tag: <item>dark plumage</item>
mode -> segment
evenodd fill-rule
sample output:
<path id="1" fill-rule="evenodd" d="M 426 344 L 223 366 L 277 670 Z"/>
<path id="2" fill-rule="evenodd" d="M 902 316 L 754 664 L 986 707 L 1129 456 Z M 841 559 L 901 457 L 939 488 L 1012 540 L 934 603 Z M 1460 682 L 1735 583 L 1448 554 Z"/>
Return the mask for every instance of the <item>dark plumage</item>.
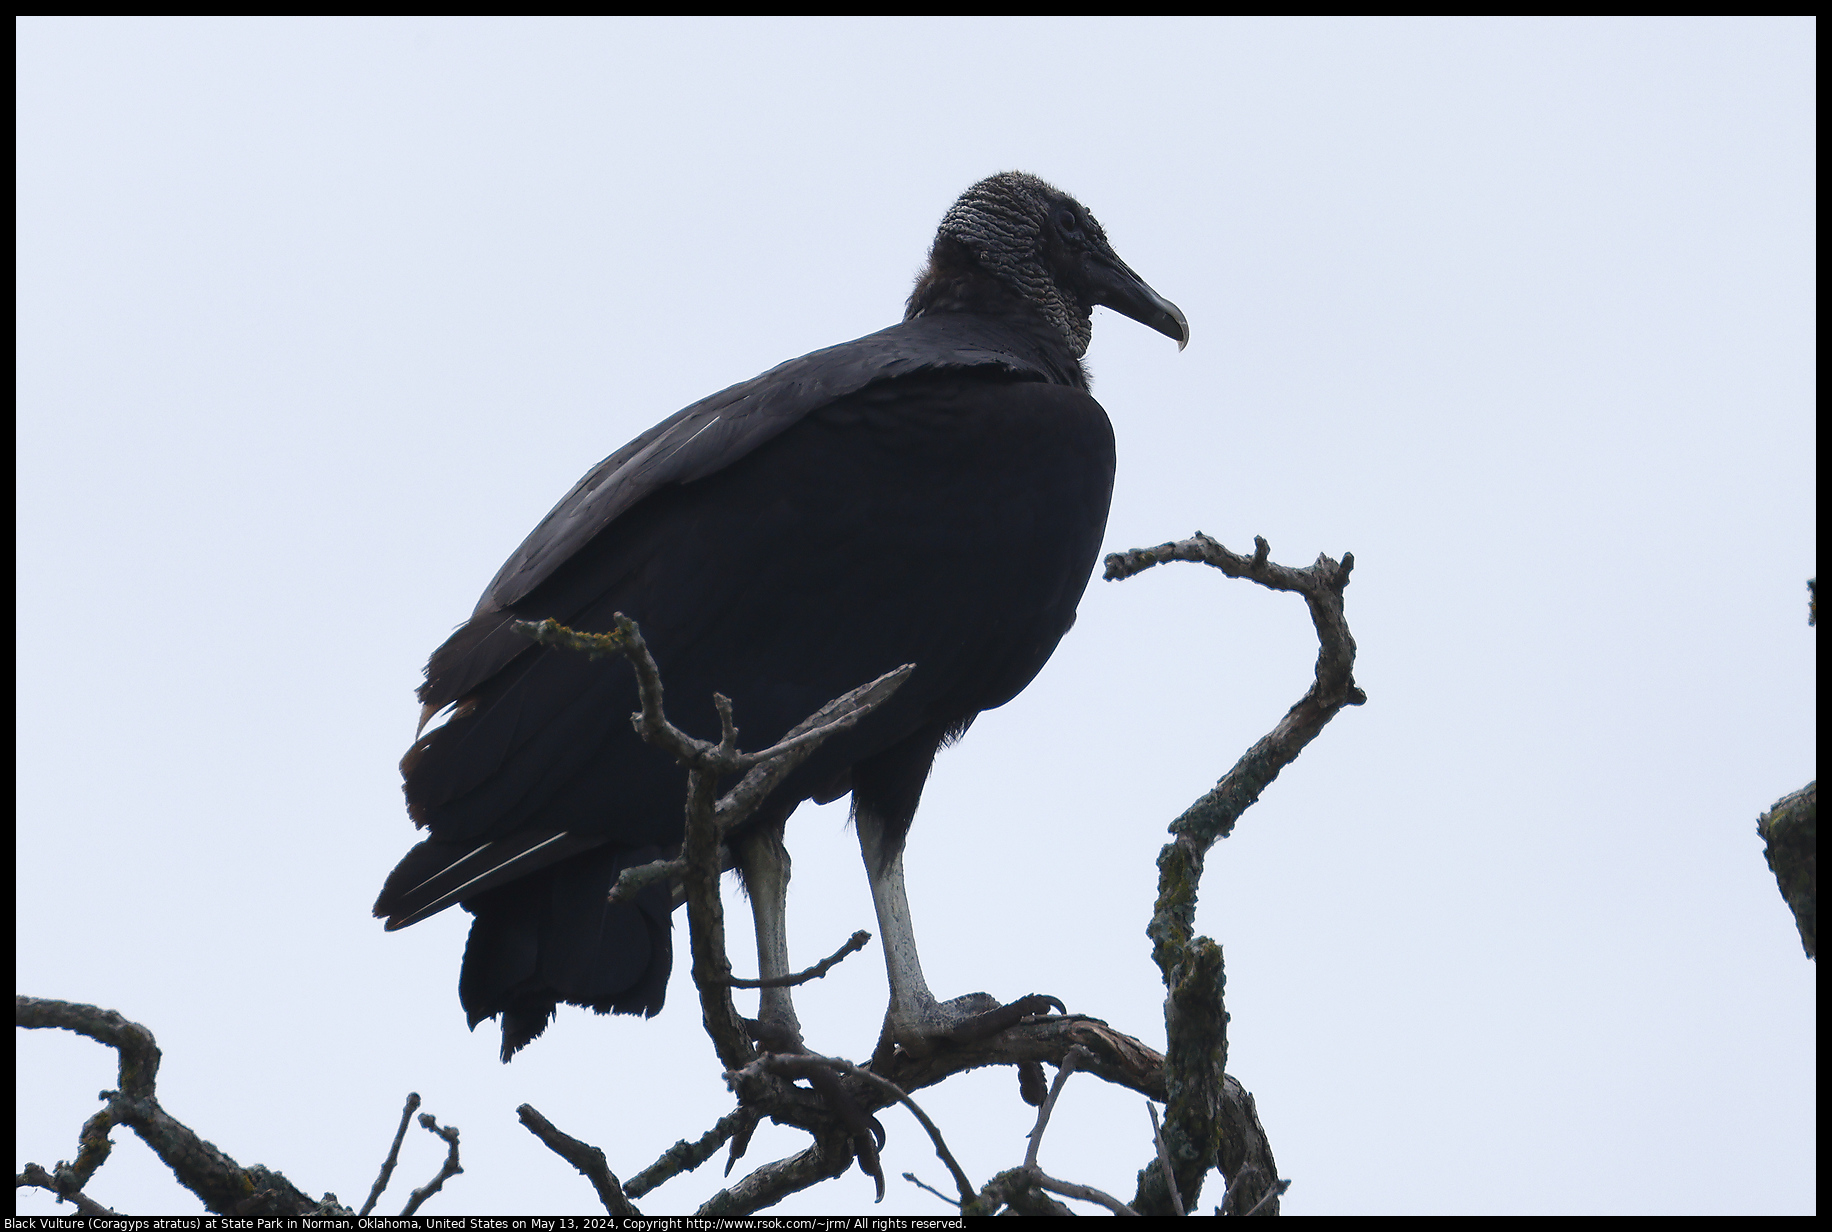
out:
<path id="1" fill-rule="evenodd" d="M 581 630 L 604 631 L 617 611 L 638 621 L 661 669 L 678 726 L 716 739 L 713 692 L 732 697 L 746 747 L 761 748 L 827 701 L 906 662 L 918 668 L 887 705 L 805 761 L 731 841 L 757 911 L 763 973 L 782 974 L 783 822 L 799 802 L 851 793 L 891 970 L 893 1035 L 912 1044 L 961 1014 L 928 995 L 909 935 L 899 855 L 935 752 L 986 710 L 1010 700 L 1037 674 L 1071 624 L 1101 543 L 1113 476 L 1113 433 L 1081 366 L 1093 304 L 1105 304 L 1186 342 L 1183 316 L 1126 268 L 1082 206 L 1034 177 L 1011 172 L 977 183 L 947 212 L 902 324 L 789 362 L 691 406 L 646 432 L 589 472 L 503 566 L 466 624 L 432 655 L 420 696 L 428 715 L 455 704 L 451 718 L 419 739 L 401 763 L 410 815 L 431 833 L 390 875 L 374 910 L 396 929 L 458 902 L 475 915 L 459 988 L 471 1025 L 501 1013 L 504 1059 L 543 1031 L 560 1001 L 612 1012 L 658 1012 L 671 964 L 669 891 L 656 886 L 631 905 L 604 901 L 619 870 L 666 855 L 680 842 L 683 775 L 630 729 L 636 693 L 629 666 L 537 647 L 510 625 L 548 616 Z M 794 1025 L 787 990 L 765 997 L 764 1016 Z"/>

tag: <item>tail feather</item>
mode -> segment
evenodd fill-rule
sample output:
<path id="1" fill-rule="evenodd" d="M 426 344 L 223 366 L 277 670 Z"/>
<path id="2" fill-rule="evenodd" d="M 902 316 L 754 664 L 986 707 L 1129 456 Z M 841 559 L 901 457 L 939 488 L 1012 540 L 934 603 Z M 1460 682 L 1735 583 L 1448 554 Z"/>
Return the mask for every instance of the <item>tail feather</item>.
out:
<path id="1" fill-rule="evenodd" d="M 428 839 L 412 849 L 388 878 L 372 912 L 385 920 L 388 932 L 404 928 L 462 901 L 475 897 L 569 857 L 605 844 L 604 835 L 582 836 L 562 831 L 513 835 L 494 842 L 463 844 Z"/>
<path id="2" fill-rule="evenodd" d="M 465 904 L 476 916 L 466 948 L 459 993 L 471 1026 L 501 1014 L 503 1061 L 544 1032 L 561 1000 L 600 1012 L 653 1015 L 662 1008 L 672 961 L 670 914 L 673 894 L 667 885 L 650 886 L 629 902 L 608 903 L 608 892 L 623 869 L 666 857 L 661 847 L 603 848 L 510 883 Z"/>

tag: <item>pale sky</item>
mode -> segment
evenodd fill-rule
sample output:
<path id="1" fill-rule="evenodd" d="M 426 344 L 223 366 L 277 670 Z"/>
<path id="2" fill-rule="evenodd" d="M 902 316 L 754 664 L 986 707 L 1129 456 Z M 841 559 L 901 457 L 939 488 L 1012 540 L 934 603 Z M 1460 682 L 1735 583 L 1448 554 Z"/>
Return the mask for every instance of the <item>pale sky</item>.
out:
<path id="1" fill-rule="evenodd" d="M 425 1214 L 592 1214 L 591 1187 L 515 1122 L 526 1101 L 630 1176 L 731 1109 L 683 969 L 654 1021 L 571 1010 L 506 1068 L 494 1024 L 467 1033 L 455 990 L 467 918 L 457 910 L 393 935 L 368 914 L 383 877 L 416 838 L 398 792 L 421 667 L 523 536 L 583 472 L 643 428 L 716 388 L 895 321 L 942 211 L 965 186 L 999 169 L 1030 170 L 1080 197 L 1130 265 L 1188 315 L 1189 350 L 1103 310 L 1089 357 L 1120 451 L 1106 551 L 1208 532 L 1240 551 L 1263 534 L 1284 563 L 1355 552 L 1347 609 L 1369 704 L 1341 715 L 1210 856 L 1198 923 L 1226 952 L 1231 1071 L 1255 1094 L 1295 1214 L 1809 1214 L 1815 1210 L 1814 977 L 1753 831 L 1758 813 L 1814 776 L 1813 289 L 1814 25 L 1808 19 L 1049 21 L 28 18 L 19 24 L 19 992 L 114 1007 L 158 1036 L 163 1106 L 233 1156 L 360 1205 L 410 1089 L 462 1135 L 464 1167 Z M 936 993 L 1045 991 L 1161 1048 L 1163 991 L 1144 936 L 1165 827 L 1302 693 L 1316 649 L 1301 602 L 1185 564 L 1087 590 L 1077 626 L 1033 686 L 938 761 L 907 851 L 914 921 Z M 875 921 L 843 804 L 792 819 L 791 958 L 806 966 Z M 18 1164 L 70 1159 L 115 1054 L 64 1032 L 19 1032 Z M 1150 1141 L 1139 1096 L 1076 1076 L 1041 1153 L 1048 1171 L 1129 1197 Z M 1033 1113 L 995 1070 L 919 1095 L 976 1184 L 1021 1162 Z M 948 1187 L 920 1126 L 891 1110 L 882 1206 L 858 1171 L 781 1204 L 780 1213 L 946 1214 L 900 1173 Z M 887 997 L 876 944 L 796 998 L 811 1048 L 865 1060 Z M 202 1210 L 126 1129 L 88 1193 L 125 1214 Z M 722 1158 L 642 1199 L 646 1214 L 688 1213 L 721 1185 Z M 432 1176 L 443 1146 L 416 1128 L 383 1213 Z M 741 1170 L 801 1150 L 807 1136 L 766 1125 Z M 732 898 L 734 964 L 753 970 L 746 910 Z"/>

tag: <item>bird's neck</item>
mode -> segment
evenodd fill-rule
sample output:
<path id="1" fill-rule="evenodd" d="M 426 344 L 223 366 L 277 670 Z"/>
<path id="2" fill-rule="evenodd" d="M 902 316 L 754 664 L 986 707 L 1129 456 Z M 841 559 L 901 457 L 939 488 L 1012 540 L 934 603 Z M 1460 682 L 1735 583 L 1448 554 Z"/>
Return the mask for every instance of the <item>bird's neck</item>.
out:
<path id="1" fill-rule="evenodd" d="M 1074 331 L 1075 320 L 1055 321 L 1036 303 L 981 266 L 964 244 L 950 237 L 937 236 L 929 261 L 909 297 L 904 320 L 942 313 L 972 314 L 996 319 L 1031 336 L 1058 360 L 1057 366 L 1080 375 L 1080 385 L 1086 388 L 1087 376 L 1081 360 L 1086 340 L 1078 347 L 1066 331 Z M 1079 317 L 1085 339 L 1086 310 L 1077 305 L 1065 303 L 1053 305 L 1056 316 Z"/>

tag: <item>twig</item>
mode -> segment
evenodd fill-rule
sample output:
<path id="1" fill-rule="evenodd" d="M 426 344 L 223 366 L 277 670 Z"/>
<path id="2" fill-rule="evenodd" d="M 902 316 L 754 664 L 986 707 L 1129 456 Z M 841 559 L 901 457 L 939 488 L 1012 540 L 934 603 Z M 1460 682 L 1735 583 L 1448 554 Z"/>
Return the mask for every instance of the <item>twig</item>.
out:
<path id="1" fill-rule="evenodd" d="M 608 896 L 610 902 L 627 902 L 632 900 L 643 890 L 654 884 L 665 882 L 677 882 L 685 875 L 687 868 L 685 861 L 677 858 L 652 862 L 627 868 L 620 873 Z"/>
<path id="2" fill-rule="evenodd" d="M 630 1201 L 615 1175 L 610 1171 L 606 1157 L 601 1149 L 577 1139 L 561 1131 L 530 1105 L 524 1104 L 517 1108 L 518 1118 L 540 1141 L 573 1166 L 589 1180 L 608 1214 L 623 1217 L 640 1217 L 641 1213 Z"/>
<path id="3" fill-rule="evenodd" d="M 691 1144 L 681 1139 L 651 1165 L 634 1176 L 623 1187 L 624 1193 L 632 1199 L 641 1197 L 681 1172 L 692 1170 L 716 1154 L 720 1147 L 747 1123 L 755 1125 L 755 1113 L 741 1108 L 721 1118 L 706 1134 Z"/>
<path id="4" fill-rule="evenodd" d="M 1056 1076 L 1045 1100 L 1039 1109 L 1036 1123 L 1029 1135 L 1029 1144 L 1023 1166 L 1027 1169 L 1036 1169 L 1043 1135 L 1057 1101 L 1069 1077 L 1083 1060 L 1092 1059 L 1092 1055 L 1084 1048 L 1078 1045 L 1070 1048 L 1060 1062 Z"/>
<path id="5" fill-rule="evenodd" d="M 757 1054 L 733 1002 L 729 985 L 731 969 L 725 942 L 722 900 L 718 888 L 720 838 L 714 812 L 719 773 L 690 767 L 685 824 L 680 857 L 688 868 L 682 879 L 687 901 L 692 972 L 701 1007 L 703 1023 L 721 1062 L 728 1070 L 747 1063 Z"/>
<path id="6" fill-rule="evenodd" d="M 1092 1187 L 1059 1180 L 1032 1168 L 1029 1173 L 1037 1186 L 1047 1191 L 1098 1203 L 1118 1215 L 1137 1216 L 1139 1212 L 1111 1195 Z"/>
<path id="7" fill-rule="evenodd" d="M 748 816 L 775 787 L 814 752 L 821 741 L 856 724 L 891 697 L 915 670 L 915 664 L 906 664 L 826 704 L 795 727 L 775 747 L 747 756 L 755 762 L 737 785 L 718 803 L 717 814 L 722 834 L 730 831 L 739 821 Z"/>
<path id="8" fill-rule="evenodd" d="M 1293 1180 L 1288 1178 L 1277 1181 L 1265 1195 L 1261 1197 L 1254 1207 L 1244 1213 L 1249 1216 L 1256 1215 L 1268 1202 L 1272 1202 L 1281 1197 L 1288 1190 Z"/>
<path id="9" fill-rule="evenodd" d="M 981 1190 L 973 1206 L 962 1212 L 976 1216 L 1031 1216 L 1064 1217 L 1074 1216 L 1075 1212 L 1045 1192 L 1038 1184 L 1039 1170 L 1021 1166 L 997 1174 Z"/>
<path id="10" fill-rule="evenodd" d="M 56 1179 L 41 1166 L 35 1163 L 28 1163 L 22 1172 L 17 1175 L 16 1188 L 35 1187 L 50 1191 L 59 1202 L 70 1201 L 76 1206 L 78 1215 L 93 1217 L 114 1217 L 117 1213 L 91 1199 L 79 1189 L 64 1190 Z"/>
<path id="11" fill-rule="evenodd" d="M 902 1178 L 918 1187 L 931 1193 L 953 1206 L 959 1207 L 960 1203 L 955 1199 L 950 1198 L 938 1190 L 922 1181 L 911 1172 L 902 1172 Z"/>
<path id="12" fill-rule="evenodd" d="M 730 701 L 716 694 L 714 700 L 721 717 L 721 742 L 714 744 L 691 737 L 666 719 L 659 670 L 636 623 L 621 613 L 612 614 L 612 630 L 599 634 L 577 632 L 551 619 L 516 622 L 516 629 L 540 644 L 582 652 L 593 660 L 617 653 L 630 662 L 636 674 L 641 708 L 631 721 L 644 740 L 665 749 L 690 770 L 765 771 L 763 775 L 748 775 L 738 788 L 754 787 L 768 780 L 756 796 L 759 800 L 827 738 L 857 723 L 891 695 L 916 667 L 909 663 L 826 704 L 769 748 L 750 753 L 738 752 Z M 734 789 L 732 797 L 720 802 L 722 814 L 745 804 L 752 792 Z"/>
<path id="13" fill-rule="evenodd" d="M 1171 1164 L 1168 1150 L 1154 1105 L 1148 1100 L 1146 1104 L 1152 1129 L 1159 1164 L 1175 1214 L 1179 1218 L 1187 1216 L 1183 1205 Z"/>
<path id="14" fill-rule="evenodd" d="M 366 1201 L 358 1213 L 359 1217 L 370 1214 L 390 1180 L 413 1113 L 421 1105 L 421 1097 L 416 1093 L 410 1093 L 406 1100 L 400 1122 L 388 1153 Z"/>
<path id="15" fill-rule="evenodd" d="M 455 1127 L 440 1127 L 431 1114 L 421 1114 L 419 1121 L 421 1126 L 444 1140 L 449 1148 L 439 1171 L 428 1184 L 412 1191 L 408 1202 L 401 1212 L 403 1217 L 415 1214 L 423 1204 L 441 1189 L 445 1181 L 463 1171 L 459 1163 L 459 1130 Z"/>
<path id="16" fill-rule="evenodd" d="M 855 932 L 843 946 L 832 955 L 800 973 L 765 979 L 753 980 L 730 976 L 728 983 L 734 988 L 775 988 L 796 986 L 820 978 L 845 958 L 863 948 L 871 939 L 871 933 L 861 930 Z"/>

